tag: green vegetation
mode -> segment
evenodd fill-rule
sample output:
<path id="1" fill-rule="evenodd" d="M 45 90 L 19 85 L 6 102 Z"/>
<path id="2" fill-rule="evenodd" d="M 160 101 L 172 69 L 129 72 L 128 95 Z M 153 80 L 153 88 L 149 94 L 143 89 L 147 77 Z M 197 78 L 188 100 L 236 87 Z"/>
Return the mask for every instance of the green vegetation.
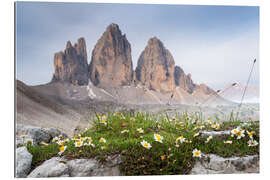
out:
<path id="1" fill-rule="evenodd" d="M 48 145 L 38 146 L 27 145 L 29 151 L 33 156 L 33 167 L 48 159 L 53 156 L 57 156 L 59 151 L 59 147 L 63 147 L 63 151 L 61 155 L 69 159 L 80 158 L 88 158 L 97 157 L 101 162 L 106 160 L 106 155 L 117 154 L 121 154 L 125 160 L 120 167 L 121 171 L 126 175 L 130 175 L 187 174 L 192 168 L 195 162 L 198 157 L 193 157 L 193 150 L 197 149 L 206 154 L 213 153 L 225 157 L 259 154 L 259 145 L 249 146 L 248 140 L 252 139 L 259 143 L 259 122 L 254 122 L 237 129 L 245 134 L 244 138 L 238 134 L 233 137 L 229 135 L 216 138 L 215 136 L 207 142 L 207 137 L 202 137 L 200 133 L 195 136 L 195 134 L 201 131 L 212 131 L 231 130 L 235 128 L 240 127 L 243 123 L 239 121 L 231 121 L 220 123 L 218 118 L 203 121 L 200 114 L 189 115 L 186 113 L 169 119 L 168 115 L 152 115 L 148 113 L 141 113 L 129 114 L 115 113 L 113 114 L 101 115 L 97 114 L 92 128 L 87 130 L 73 139 L 66 140 L 59 138 L 54 140 L 55 142 Z M 151 148 L 144 147 L 141 143 L 144 140 L 150 144 Z M 183 135 L 184 142 L 175 139 Z M 82 143 L 80 147 L 76 147 L 75 143 L 80 141 Z M 247 131 L 252 133 L 252 138 L 248 136 Z M 223 141 L 232 141 L 231 145 Z M 139 131 L 139 128 L 144 131 Z"/>

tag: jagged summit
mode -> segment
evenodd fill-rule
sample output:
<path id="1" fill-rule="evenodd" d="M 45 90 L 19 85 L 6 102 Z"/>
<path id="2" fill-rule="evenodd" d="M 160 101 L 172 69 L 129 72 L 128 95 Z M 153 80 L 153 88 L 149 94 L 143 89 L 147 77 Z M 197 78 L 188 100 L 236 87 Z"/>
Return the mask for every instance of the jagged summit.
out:
<path id="1" fill-rule="evenodd" d="M 174 75 L 173 77 L 174 71 L 174 65 L 175 63 L 173 58 L 171 54 L 165 47 L 161 41 L 156 37 L 154 37 L 149 39 L 147 44 L 144 50 L 141 54 L 139 58 L 138 63 L 136 70 L 136 77 L 138 81 L 139 81 L 145 86 L 150 89 L 155 90 L 159 92 L 172 92 L 175 88 Z"/>
<path id="2" fill-rule="evenodd" d="M 71 83 L 75 85 L 84 85 L 88 84 L 88 69 L 87 56 L 85 39 L 83 38 L 79 38 L 76 44 L 73 47 L 70 41 L 67 41 L 66 48 L 63 53 L 63 51 L 54 54 L 54 69 L 55 71 L 51 82 L 60 81 Z"/>
<path id="3" fill-rule="evenodd" d="M 89 66 L 89 75 L 91 80 L 96 86 L 103 87 L 109 87 L 107 86 L 114 87 L 124 85 L 131 85 L 133 78 L 133 68 L 131 54 L 131 47 L 125 35 L 123 35 L 117 24 L 110 24 L 106 29 L 106 30 L 98 41 L 93 50 L 92 55 L 91 62 Z"/>

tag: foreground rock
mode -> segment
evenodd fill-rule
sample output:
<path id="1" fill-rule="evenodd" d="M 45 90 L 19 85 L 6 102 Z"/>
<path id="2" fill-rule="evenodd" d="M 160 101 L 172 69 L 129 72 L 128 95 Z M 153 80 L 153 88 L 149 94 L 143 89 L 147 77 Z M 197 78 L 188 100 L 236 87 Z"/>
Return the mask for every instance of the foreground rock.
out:
<path id="1" fill-rule="evenodd" d="M 95 159 L 80 159 L 66 160 L 65 158 L 55 157 L 51 159 L 46 161 L 31 172 L 28 176 L 33 178 L 36 177 L 77 177 L 100 176 L 120 176 L 121 174 L 119 167 L 119 166 L 122 162 L 122 159 L 120 155 L 113 155 L 115 156 L 111 156 L 107 157 L 107 163 L 103 164 L 99 162 Z"/>
<path id="2" fill-rule="evenodd" d="M 27 177 L 28 173 L 29 173 L 31 168 L 32 156 L 28 151 L 26 147 L 21 147 L 16 149 L 16 177 L 18 178 L 22 178 Z"/>
<path id="3" fill-rule="evenodd" d="M 205 138 L 206 137 L 212 136 L 213 138 L 217 138 L 226 137 L 231 134 L 231 131 L 230 130 L 226 130 L 224 131 L 202 131 L 200 132 L 201 136 Z"/>
<path id="4" fill-rule="evenodd" d="M 50 177 L 68 177 L 69 175 L 69 171 L 68 166 L 64 163 L 65 161 L 59 157 L 54 157 L 51 159 L 46 161 L 31 172 L 27 177 L 30 178 Z"/>
<path id="5" fill-rule="evenodd" d="M 201 159 L 197 160 L 197 161 L 194 166 L 190 173 L 191 174 L 229 174 L 250 173 L 259 173 L 259 156 L 257 155 L 250 156 L 238 157 L 223 158 L 219 156 L 213 154 L 205 155 L 203 154 Z"/>
<path id="6" fill-rule="evenodd" d="M 32 126 L 28 126 L 21 124 L 17 124 L 16 131 L 16 145 L 23 144 L 27 142 L 28 141 L 32 141 L 33 145 L 38 145 L 42 142 L 46 142 L 47 143 L 51 141 L 51 139 L 55 137 L 55 136 L 59 136 L 61 134 L 65 137 L 67 137 L 67 135 L 62 133 L 61 132 L 61 131 L 55 128 L 44 128 Z"/>

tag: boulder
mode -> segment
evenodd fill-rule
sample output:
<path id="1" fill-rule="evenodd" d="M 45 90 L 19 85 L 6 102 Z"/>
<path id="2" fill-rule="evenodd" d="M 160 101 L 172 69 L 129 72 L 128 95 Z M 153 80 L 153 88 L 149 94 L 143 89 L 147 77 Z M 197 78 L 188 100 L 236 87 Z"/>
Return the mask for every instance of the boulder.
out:
<path id="1" fill-rule="evenodd" d="M 16 177 L 19 178 L 23 178 L 27 177 L 28 173 L 30 172 L 32 160 L 32 155 L 28 152 L 27 148 L 23 146 L 24 147 L 17 148 L 16 151 Z"/>
<path id="2" fill-rule="evenodd" d="M 92 176 L 92 173 L 94 169 L 98 169 L 99 168 L 99 164 L 96 160 L 92 159 L 75 159 L 73 160 L 69 160 L 67 164 L 70 172 L 70 176 L 73 177 L 79 177 Z"/>
<path id="3" fill-rule="evenodd" d="M 53 158 L 46 161 L 32 171 L 27 177 L 30 178 L 39 178 L 44 177 L 42 178 L 51 177 L 69 177 L 69 171 L 68 167 L 65 162 L 65 160 L 60 158 L 61 157 L 53 157 Z"/>
<path id="4" fill-rule="evenodd" d="M 248 156 L 240 157 L 236 157 L 224 158 L 214 154 L 202 154 L 202 158 L 198 159 L 190 173 L 191 174 L 229 174 L 250 173 L 259 173 L 259 155 Z"/>

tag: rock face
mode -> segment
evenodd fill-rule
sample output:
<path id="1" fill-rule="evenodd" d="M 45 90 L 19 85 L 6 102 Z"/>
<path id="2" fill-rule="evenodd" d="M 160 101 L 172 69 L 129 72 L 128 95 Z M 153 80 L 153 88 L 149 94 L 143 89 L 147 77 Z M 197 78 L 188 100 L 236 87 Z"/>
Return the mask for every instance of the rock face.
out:
<path id="1" fill-rule="evenodd" d="M 28 173 L 30 172 L 32 159 L 32 155 L 28 152 L 26 147 L 22 146 L 24 147 L 17 148 L 16 151 L 16 177 L 19 178 L 23 178 L 27 177 Z"/>
<path id="2" fill-rule="evenodd" d="M 88 66 L 87 59 L 86 44 L 84 38 L 79 38 L 77 43 L 76 43 L 73 47 L 70 41 L 67 42 L 66 48 L 63 53 L 62 51 L 55 53 L 54 58 L 54 69 L 55 71 L 52 80 L 52 82 L 57 81 L 62 81 L 71 83 L 75 85 L 87 85 L 88 83 Z"/>
<path id="3" fill-rule="evenodd" d="M 91 62 L 89 66 L 89 72 L 90 78 L 94 85 L 100 87 L 115 87 L 125 85 L 131 85 L 133 81 L 133 68 L 131 54 L 131 49 L 130 44 L 127 39 L 125 35 L 122 34 L 117 24 L 110 24 L 107 28 L 100 39 L 99 39 L 92 52 L 92 57 Z"/>
<path id="4" fill-rule="evenodd" d="M 192 79 L 191 78 L 191 74 L 186 75 L 181 67 L 177 66 L 175 66 L 174 76 L 175 80 L 176 87 L 177 86 L 178 86 L 185 90 L 189 93 L 191 94 L 193 92 L 197 85 L 193 83 Z"/>
<path id="5" fill-rule="evenodd" d="M 165 48 L 163 44 L 158 38 L 154 37 L 149 40 L 147 45 L 143 52 L 141 54 L 138 61 L 138 65 L 136 69 L 136 77 L 137 81 L 140 81 L 146 88 L 160 92 L 172 92 L 175 88 L 174 73 L 174 69 L 175 63 L 173 58 L 170 52 Z"/>
<path id="6" fill-rule="evenodd" d="M 237 157 L 223 158 L 219 156 L 212 154 L 207 155 L 203 154 L 202 153 L 202 158 L 198 160 L 197 161 L 194 166 L 190 173 L 191 174 L 229 174 L 250 173 L 259 173 L 259 156 L 257 155 L 241 157 Z"/>

